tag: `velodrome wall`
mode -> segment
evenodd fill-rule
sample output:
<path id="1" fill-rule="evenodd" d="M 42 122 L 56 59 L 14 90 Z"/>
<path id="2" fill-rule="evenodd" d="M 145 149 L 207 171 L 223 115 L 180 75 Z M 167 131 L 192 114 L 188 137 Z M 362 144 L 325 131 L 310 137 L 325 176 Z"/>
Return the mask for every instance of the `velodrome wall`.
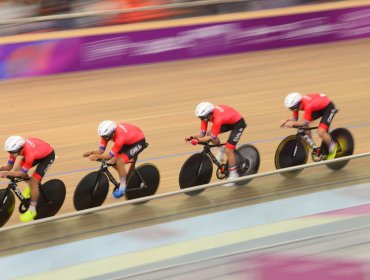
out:
<path id="1" fill-rule="evenodd" d="M 125 66 L 176 60 L 197 58 L 209 56 L 230 54 L 329 42 L 366 38 L 370 38 L 370 4 L 353 7 L 336 8 L 319 11 L 303 12 L 254 18 L 240 18 L 221 21 L 189 24 L 170 27 L 149 28 L 142 30 L 115 32 L 104 34 L 68 36 L 43 37 L 42 35 L 31 40 L 0 41 L 0 79 L 6 79 L 41 76 L 45 75 L 77 71 L 82 71 Z"/>

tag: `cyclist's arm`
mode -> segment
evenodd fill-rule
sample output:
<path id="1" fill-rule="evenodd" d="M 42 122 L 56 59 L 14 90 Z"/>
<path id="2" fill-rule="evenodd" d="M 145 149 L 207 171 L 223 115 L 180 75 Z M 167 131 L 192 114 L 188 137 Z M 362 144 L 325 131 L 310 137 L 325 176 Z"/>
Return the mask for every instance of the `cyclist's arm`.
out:
<path id="1" fill-rule="evenodd" d="M 198 142 L 206 142 L 212 140 L 212 137 L 210 136 L 205 136 L 203 137 L 198 137 L 196 138 L 200 141 Z"/>
<path id="2" fill-rule="evenodd" d="M 308 125 L 310 122 L 306 120 L 297 121 L 291 120 L 289 120 L 282 125 L 282 126 L 286 127 L 301 126 L 308 126 Z"/>
<path id="3" fill-rule="evenodd" d="M 220 144 L 220 141 L 218 137 L 217 138 L 217 134 L 215 135 L 214 133 L 210 132 L 211 133 L 207 133 L 207 135 L 203 137 L 197 139 L 201 142 L 203 142 L 212 141 L 213 144 Z M 213 132 L 213 129 L 212 130 Z"/>
<path id="4" fill-rule="evenodd" d="M 2 171 L 0 176 L 4 178 L 8 176 L 21 177 L 28 177 L 28 172 L 29 168 L 26 166 L 32 166 L 33 159 L 30 164 L 29 161 L 26 165 L 24 158 L 23 158 L 19 164 L 14 168 L 14 171 Z M 12 168 L 14 164 L 15 163 L 13 163 Z"/>
<path id="5" fill-rule="evenodd" d="M 201 138 L 205 137 L 205 134 L 201 133 L 195 135 L 192 137 L 200 139 Z"/>
<path id="6" fill-rule="evenodd" d="M 1 173 L 1 177 L 5 178 L 5 177 L 9 176 L 18 177 L 28 177 L 28 174 L 21 171 L 2 171 Z"/>
<path id="7" fill-rule="evenodd" d="M 99 146 L 97 150 L 93 150 L 85 152 L 83 155 L 83 157 L 89 157 L 91 155 L 99 155 L 103 154 L 106 149 L 108 142 L 108 141 L 101 137 L 101 141 Z"/>
<path id="8" fill-rule="evenodd" d="M 112 159 L 112 156 L 109 154 L 93 154 L 88 157 L 92 160 L 102 159 L 103 160 L 108 160 Z"/>
<path id="9" fill-rule="evenodd" d="M 9 171 L 13 168 L 16 158 L 14 155 L 10 154 L 9 155 L 9 156 L 8 160 L 7 165 L 0 167 L 0 171 Z"/>
<path id="10" fill-rule="evenodd" d="M 9 171 L 13 168 L 14 164 L 15 163 L 11 164 L 8 163 L 7 165 L 3 166 L 0 167 L 0 171 Z"/>
<path id="11" fill-rule="evenodd" d="M 91 155 L 98 154 L 96 155 L 103 154 L 104 152 L 104 150 L 98 149 L 99 150 L 94 150 L 86 152 L 83 154 L 83 157 L 87 157 Z"/>

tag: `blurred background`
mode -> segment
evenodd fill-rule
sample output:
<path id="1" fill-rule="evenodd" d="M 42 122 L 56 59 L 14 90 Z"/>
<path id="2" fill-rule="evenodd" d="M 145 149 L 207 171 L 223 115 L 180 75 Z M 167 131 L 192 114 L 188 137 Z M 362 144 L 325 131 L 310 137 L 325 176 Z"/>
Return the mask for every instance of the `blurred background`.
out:
<path id="1" fill-rule="evenodd" d="M 116 0 L 60 0 L 56 1 L 52 0 L 0 0 L 0 35 L 5 36 L 28 33 L 74 29 L 90 27 L 95 27 L 151 21 L 211 15 L 287 7 L 292 6 L 310 4 L 315 4 L 329 2 L 337 2 L 332 0 L 230 0 Z"/>
<path id="2" fill-rule="evenodd" d="M 0 258 L 1 280 L 33 275 L 35 279 L 48 279 L 65 277 L 104 279 L 116 279 L 123 275 L 156 270 L 151 279 L 175 279 L 173 275 L 184 275 L 183 279 L 238 279 L 269 280 L 273 279 L 330 280 L 369 279 L 369 228 L 370 214 L 369 155 L 370 118 L 367 112 L 370 102 L 368 91 L 370 67 L 369 61 L 370 7 L 354 10 L 350 7 L 344 12 L 325 17 L 319 12 L 298 17 L 295 13 L 317 4 L 352 1 L 339 0 L 68 0 L 0 0 L 0 36 L 4 43 L 0 44 L 0 77 L 2 96 L 2 125 L 1 138 L 18 133 L 33 135 L 50 140 L 58 149 L 58 162 L 50 175 L 60 177 L 67 185 L 67 197 L 57 219 L 29 225 L 19 225 L 18 214 L 15 210 L 6 228 L 1 229 Z M 77 214 L 72 204 L 75 187 L 84 174 L 96 168 L 95 163 L 87 162 L 79 154 L 96 144 L 96 124 L 104 118 L 129 121 L 144 127 L 151 146 L 145 153 L 144 161 L 154 161 L 161 171 L 161 185 L 157 194 L 178 191 L 178 173 L 184 161 L 195 150 L 183 142 L 183 136 L 197 128 L 193 115 L 194 106 L 202 99 L 236 106 L 248 116 L 248 132 L 243 135 L 243 141 L 255 144 L 261 153 L 260 173 L 275 170 L 274 156 L 277 145 L 289 133 L 279 128 L 278 121 L 287 114 L 281 103 L 284 96 L 290 90 L 325 92 L 336 101 L 341 112 L 335 119 L 335 126 L 348 127 L 356 136 L 356 154 L 367 153 L 365 157 L 354 160 L 343 170 L 335 173 L 322 165 L 306 169 L 299 177 L 289 180 L 277 174 L 256 178 L 245 188 L 210 188 L 200 196 L 188 197 L 182 193 L 157 198 L 144 205 L 125 204 L 108 197 L 103 208 L 87 214 Z M 237 25 L 223 25 L 218 29 L 203 28 L 202 17 L 225 15 L 237 18 L 241 12 L 266 11 L 288 7 L 299 7 L 291 17 L 255 22 L 248 19 Z M 155 34 L 154 22 L 164 20 L 170 30 L 176 19 L 194 18 L 195 28 L 187 26 L 180 31 Z M 127 25 L 146 22 L 145 30 L 104 36 L 115 29 L 97 27 Z M 80 40 L 81 34 L 96 29 L 99 35 L 92 38 Z M 76 36 L 64 36 L 69 32 L 45 33 L 79 29 Z M 181 271 L 171 271 L 174 264 L 188 267 Z M 28 262 L 40 256 L 48 256 L 40 262 Z M 139 275 L 136 279 L 149 279 L 147 275 Z M 22 263 L 22 271 L 16 268 L 17 263 Z M 156 256 L 166 256 L 165 260 L 157 260 Z M 150 63 L 164 60 L 169 63 Z M 362 0 L 368 6 L 370 0 Z"/>

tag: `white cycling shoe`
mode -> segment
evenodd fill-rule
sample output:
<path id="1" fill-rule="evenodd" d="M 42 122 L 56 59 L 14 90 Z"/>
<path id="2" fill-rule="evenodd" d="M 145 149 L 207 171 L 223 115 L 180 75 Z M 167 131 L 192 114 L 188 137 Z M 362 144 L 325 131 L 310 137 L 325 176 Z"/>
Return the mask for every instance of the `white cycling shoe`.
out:
<path id="1" fill-rule="evenodd" d="M 235 171 L 234 172 L 230 172 L 229 177 L 228 175 L 227 181 L 239 178 L 239 174 Z M 235 186 L 236 183 L 234 182 L 229 182 L 227 183 L 226 183 L 222 186 L 230 187 Z"/>

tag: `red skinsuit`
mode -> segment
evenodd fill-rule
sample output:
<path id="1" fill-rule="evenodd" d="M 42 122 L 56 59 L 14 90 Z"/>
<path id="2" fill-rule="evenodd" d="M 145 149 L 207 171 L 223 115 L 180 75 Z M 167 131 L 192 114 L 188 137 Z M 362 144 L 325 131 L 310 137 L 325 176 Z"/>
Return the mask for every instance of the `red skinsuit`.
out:
<path id="1" fill-rule="evenodd" d="M 123 145 L 130 145 L 135 143 L 144 138 L 144 135 L 141 129 L 134 125 L 122 122 L 118 124 L 115 131 L 116 133 L 112 140 L 114 143 L 114 145 L 109 153 L 112 157 L 118 157 L 117 153 L 121 149 Z M 103 138 L 101 138 L 101 142 L 99 148 L 104 151 L 105 151 L 108 142 Z"/>
<path id="2" fill-rule="evenodd" d="M 22 167 L 22 171 L 23 173 L 27 173 L 30 168 L 31 168 L 34 161 L 40 159 L 41 159 L 47 156 L 53 151 L 53 147 L 48 143 L 40 139 L 34 138 L 26 138 L 26 140 L 21 156 L 25 157 L 24 158 L 20 163 Z M 8 163 L 10 164 L 14 164 L 15 160 L 15 159 L 14 155 L 10 154 Z"/>
<path id="3" fill-rule="evenodd" d="M 215 139 L 220 132 L 221 130 L 221 126 L 225 124 L 232 125 L 238 122 L 242 117 L 239 112 L 238 112 L 234 109 L 226 105 L 217 105 L 214 110 L 212 114 L 213 118 L 212 122 L 213 124 L 211 130 L 211 136 Z M 201 131 L 202 135 L 205 135 L 207 131 L 208 122 L 206 121 L 201 121 Z"/>

